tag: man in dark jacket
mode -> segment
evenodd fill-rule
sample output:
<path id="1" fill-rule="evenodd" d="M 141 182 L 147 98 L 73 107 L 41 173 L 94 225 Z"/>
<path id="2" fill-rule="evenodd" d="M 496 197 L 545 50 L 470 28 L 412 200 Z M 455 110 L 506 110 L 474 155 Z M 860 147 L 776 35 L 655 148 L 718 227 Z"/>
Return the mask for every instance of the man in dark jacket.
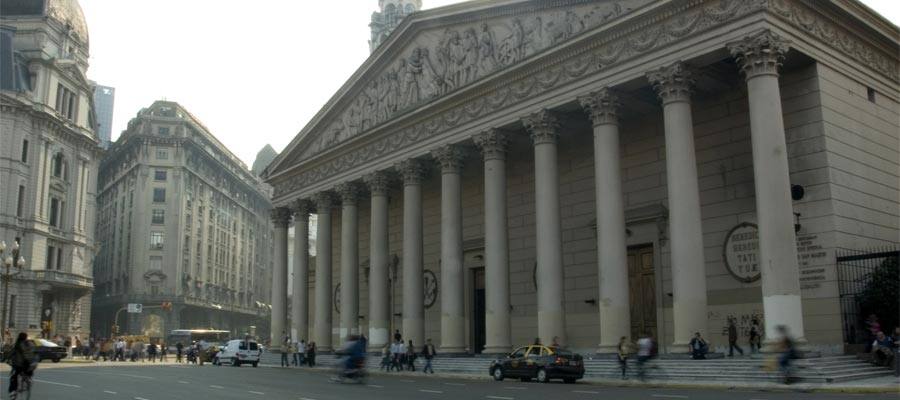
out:
<path id="1" fill-rule="evenodd" d="M 738 336 L 737 329 L 735 323 L 734 318 L 728 318 L 728 334 L 729 348 L 729 352 L 728 356 L 733 358 L 733 353 L 736 348 L 743 357 L 744 354 L 743 349 L 737 344 Z"/>
<path id="2" fill-rule="evenodd" d="M 426 342 L 425 346 L 423 347 L 422 354 L 425 359 L 425 365 L 423 369 L 423 373 L 428 373 L 429 371 L 434 375 L 434 371 L 432 365 L 432 360 L 436 355 L 436 351 L 431 339 L 429 338 Z"/>

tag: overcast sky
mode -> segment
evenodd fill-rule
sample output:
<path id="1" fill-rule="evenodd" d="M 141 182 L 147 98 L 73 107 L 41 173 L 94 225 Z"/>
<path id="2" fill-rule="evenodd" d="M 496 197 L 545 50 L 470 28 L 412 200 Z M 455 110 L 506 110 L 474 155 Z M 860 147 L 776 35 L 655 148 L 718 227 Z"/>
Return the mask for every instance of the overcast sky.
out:
<path id="1" fill-rule="evenodd" d="M 159 98 L 178 102 L 203 122 L 219 140 L 250 166 L 258 150 L 269 142 L 279 153 L 368 56 L 369 24 L 372 12 L 377 10 L 377 0 L 265 0 L 243 1 L 221 0 L 80 0 L 89 27 L 90 43 L 90 66 L 87 76 L 99 84 L 116 87 L 116 93 L 112 139 L 116 139 L 127 123 L 141 109 Z M 863 0 L 866 4 L 896 24 L 900 21 L 900 0 Z M 457 0 L 422 0 L 425 9 L 461 2 Z"/>

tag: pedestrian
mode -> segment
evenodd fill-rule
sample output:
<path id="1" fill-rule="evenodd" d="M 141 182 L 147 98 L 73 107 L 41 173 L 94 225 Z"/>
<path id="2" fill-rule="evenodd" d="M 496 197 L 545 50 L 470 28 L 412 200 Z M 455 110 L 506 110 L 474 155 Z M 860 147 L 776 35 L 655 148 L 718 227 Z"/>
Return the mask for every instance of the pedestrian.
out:
<path id="1" fill-rule="evenodd" d="M 705 359 L 708 351 L 708 344 L 699 332 L 695 332 L 695 337 L 691 339 L 689 343 L 691 358 L 697 360 Z"/>
<path id="2" fill-rule="evenodd" d="M 752 354 L 758 354 L 761 349 L 761 342 L 762 332 L 758 321 L 755 317 L 751 322 L 751 325 L 749 335 L 749 343 Z"/>
<path id="3" fill-rule="evenodd" d="M 147 352 L 148 358 L 150 362 L 155 362 L 156 360 L 157 351 L 156 349 L 156 345 L 151 342 L 147 346 Z"/>
<path id="4" fill-rule="evenodd" d="M 417 356 L 415 351 L 415 347 L 412 340 L 409 340 L 408 346 L 406 348 L 406 355 L 407 371 L 415 371 L 415 360 Z"/>
<path id="5" fill-rule="evenodd" d="M 407 363 L 407 347 L 405 342 L 401 340 L 398 343 L 398 370 L 403 371 Z"/>
<path id="6" fill-rule="evenodd" d="M 558 336 L 554 336 L 552 340 L 552 342 L 551 347 L 558 348 L 562 347 L 560 343 L 559 342 L 559 338 Z"/>
<path id="7" fill-rule="evenodd" d="M 113 358 L 113 361 L 124 361 L 124 350 L 125 344 L 121 337 L 119 339 L 115 341 L 114 348 L 115 350 Z"/>
<path id="8" fill-rule="evenodd" d="M 300 359 L 300 344 L 301 343 L 298 342 L 294 343 L 293 353 L 293 365 L 297 366 L 301 366 Z"/>
<path id="9" fill-rule="evenodd" d="M 18 375 L 24 375 L 31 376 L 34 370 L 32 365 L 35 359 L 33 346 L 29 344 L 27 332 L 20 332 L 17 337 L 15 342 L 9 350 L 2 357 L 11 367 L 11 373 L 9 379 L 8 393 L 13 394 L 18 388 Z"/>
<path id="10" fill-rule="evenodd" d="M 389 350 L 390 354 L 391 362 L 389 369 L 389 371 L 397 370 L 401 370 L 400 366 L 400 362 L 401 354 L 400 356 L 401 343 L 399 340 L 395 340 L 390 346 Z"/>
<path id="11" fill-rule="evenodd" d="M 742 357 L 744 353 L 742 348 L 737 344 L 738 337 L 738 333 L 734 318 L 728 317 L 728 330 L 729 352 L 728 357 L 733 357 L 733 353 L 736 348 Z"/>
<path id="12" fill-rule="evenodd" d="M 298 357 L 298 366 L 300 366 L 304 365 L 307 345 L 305 341 L 305 339 L 301 339 L 301 340 L 298 345 L 296 356 Z"/>
<path id="13" fill-rule="evenodd" d="M 390 346 L 386 345 L 382 348 L 381 353 L 382 357 L 380 366 L 380 370 L 390 371 L 392 363 L 391 357 Z"/>
<path id="14" fill-rule="evenodd" d="M 894 352 L 895 345 L 892 338 L 880 331 L 876 333 L 876 337 L 872 344 L 872 361 L 877 366 L 887 366 L 889 367 L 893 365 L 895 355 Z"/>
<path id="15" fill-rule="evenodd" d="M 180 341 L 176 343 L 176 362 L 178 363 L 182 363 L 183 361 L 183 350 L 184 346 L 183 345 Z"/>
<path id="16" fill-rule="evenodd" d="M 290 365 L 289 360 L 289 356 L 288 356 L 293 350 L 293 345 L 289 343 L 287 343 L 282 346 L 281 351 L 281 367 L 289 367 Z"/>
<path id="17" fill-rule="evenodd" d="M 402 336 L 399 330 L 395 330 L 393 337 L 395 342 L 402 341 Z"/>
<path id="18" fill-rule="evenodd" d="M 425 360 L 425 365 L 423 369 L 423 373 L 428 373 L 429 371 L 434 374 L 433 366 L 432 365 L 433 359 L 437 354 L 431 338 L 426 339 L 426 345 L 423 347 L 422 354 Z"/>
<path id="19" fill-rule="evenodd" d="M 159 347 L 159 354 L 160 362 L 167 362 L 168 349 L 166 344 L 164 342 L 160 342 Z"/>
<path id="20" fill-rule="evenodd" d="M 638 340 L 638 357 L 637 361 L 638 371 L 638 378 L 643 381 L 645 378 L 646 363 L 650 360 L 653 352 L 653 341 L 650 334 L 648 332 Z"/>
<path id="21" fill-rule="evenodd" d="M 783 376 L 783 381 L 785 384 L 789 384 L 793 381 L 791 365 L 793 359 L 799 358 L 798 356 L 794 341 L 789 332 L 787 326 L 783 325 L 779 325 L 775 328 L 780 337 L 780 353 L 778 357 L 778 364 Z"/>
<path id="22" fill-rule="evenodd" d="M 316 363 L 316 343 L 312 341 L 310 341 L 307 347 L 307 359 L 309 367 L 315 367 Z"/>
<path id="23" fill-rule="evenodd" d="M 624 381 L 626 379 L 627 365 L 627 361 L 629 356 L 630 350 L 630 345 L 627 340 L 626 336 L 622 336 L 618 344 L 617 349 L 617 354 L 621 369 L 621 377 Z"/>

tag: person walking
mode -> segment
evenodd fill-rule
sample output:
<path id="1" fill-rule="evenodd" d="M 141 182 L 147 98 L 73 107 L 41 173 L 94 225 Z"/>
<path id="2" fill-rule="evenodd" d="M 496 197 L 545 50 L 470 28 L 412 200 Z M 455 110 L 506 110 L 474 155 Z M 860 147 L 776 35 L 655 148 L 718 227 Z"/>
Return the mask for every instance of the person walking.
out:
<path id="1" fill-rule="evenodd" d="M 293 345 L 289 343 L 282 345 L 281 352 L 281 367 L 289 367 L 290 365 L 289 359 L 289 355 L 293 350 Z"/>
<path id="2" fill-rule="evenodd" d="M 176 348 L 176 363 L 182 363 L 183 361 L 183 351 L 184 347 L 182 343 L 180 342 L 181 341 L 177 342 L 175 346 Z"/>
<path id="3" fill-rule="evenodd" d="M 157 351 L 156 346 L 156 345 L 152 342 L 148 344 L 147 349 L 147 353 L 149 361 L 150 362 L 155 362 L 156 360 Z"/>
<path id="4" fill-rule="evenodd" d="M 788 330 L 787 326 L 783 325 L 779 325 L 775 328 L 780 337 L 780 353 L 778 356 L 778 364 L 783 376 L 783 382 L 790 385 L 793 381 L 792 366 L 791 367 L 792 360 L 798 358 L 798 356 L 795 343 Z"/>
<path id="5" fill-rule="evenodd" d="M 18 388 L 18 378 L 23 375 L 30 376 L 34 373 L 32 365 L 35 359 L 34 351 L 28 340 L 28 335 L 24 332 L 20 332 L 17 337 L 13 345 L 3 357 L 11 367 L 11 373 L 9 379 L 8 393 L 14 393 Z"/>
<path id="6" fill-rule="evenodd" d="M 432 343 L 432 339 L 428 338 L 424 347 L 423 346 L 422 354 L 425 360 L 425 365 L 423 369 L 423 373 L 428 373 L 429 371 L 434 375 L 433 365 L 432 367 L 433 358 L 437 355 L 435 347 Z"/>
<path id="7" fill-rule="evenodd" d="M 751 354 L 758 354 L 761 349 L 761 343 L 762 331 L 758 321 L 755 317 L 751 322 L 751 325 L 749 335 L 749 342 Z"/>
<path id="8" fill-rule="evenodd" d="M 307 348 L 307 359 L 309 367 L 315 367 L 316 363 L 316 343 L 311 341 L 308 345 Z"/>
<path id="9" fill-rule="evenodd" d="M 622 336 L 618 344 L 617 349 L 617 354 L 621 369 L 621 377 L 624 381 L 626 379 L 627 367 L 627 362 L 630 352 L 630 345 L 627 340 L 626 336 Z"/>
<path id="10" fill-rule="evenodd" d="M 395 370 L 401 371 L 400 365 L 400 361 L 401 357 L 400 353 L 401 347 L 401 342 L 399 340 L 395 340 L 390 346 L 389 350 L 390 354 L 391 360 L 390 366 L 388 370 L 391 371 Z"/>
<path id="11" fill-rule="evenodd" d="M 733 357 L 733 353 L 736 348 L 742 357 L 744 353 L 742 348 L 737 344 L 738 337 L 738 333 L 734 318 L 728 317 L 728 330 L 729 352 L 728 357 Z"/>
<path id="12" fill-rule="evenodd" d="M 390 348 L 387 344 L 381 349 L 381 354 L 382 358 L 379 370 L 389 371 L 391 367 L 392 362 L 391 361 L 391 357 Z"/>
<path id="13" fill-rule="evenodd" d="M 651 358 L 653 351 L 653 341 L 650 334 L 648 332 L 638 340 L 638 357 L 637 361 L 638 371 L 638 377 L 641 381 L 645 380 L 646 364 Z"/>
<path id="14" fill-rule="evenodd" d="M 115 353 L 114 351 L 113 361 L 124 361 L 124 350 L 125 344 L 121 337 L 119 339 L 115 341 L 114 347 Z"/>
<path id="15" fill-rule="evenodd" d="M 414 345 L 412 340 L 409 340 L 409 344 L 406 348 L 406 355 L 407 371 L 415 371 L 415 361 L 417 354 L 416 354 Z"/>
<path id="16" fill-rule="evenodd" d="M 295 354 L 298 360 L 298 364 L 296 365 L 300 366 L 304 365 L 307 345 L 305 341 L 305 339 L 301 339 L 297 347 L 297 351 Z"/>

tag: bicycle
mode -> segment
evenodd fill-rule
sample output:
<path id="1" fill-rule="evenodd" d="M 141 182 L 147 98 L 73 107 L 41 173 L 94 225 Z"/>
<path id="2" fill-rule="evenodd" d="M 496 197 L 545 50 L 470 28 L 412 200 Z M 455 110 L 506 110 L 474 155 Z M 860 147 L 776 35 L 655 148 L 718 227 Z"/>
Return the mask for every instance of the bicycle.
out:
<path id="1" fill-rule="evenodd" d="M 31 389 L 33 384 L 32 377 L 32 373 L 20 373 L 15 375 L 17 380 L 16 388 L 17 389 L 9 393 L 10 400 L 29 400 L 31 395 Z M 14 372 L 11 372 L 10 379 L 13 379 Z"/>

